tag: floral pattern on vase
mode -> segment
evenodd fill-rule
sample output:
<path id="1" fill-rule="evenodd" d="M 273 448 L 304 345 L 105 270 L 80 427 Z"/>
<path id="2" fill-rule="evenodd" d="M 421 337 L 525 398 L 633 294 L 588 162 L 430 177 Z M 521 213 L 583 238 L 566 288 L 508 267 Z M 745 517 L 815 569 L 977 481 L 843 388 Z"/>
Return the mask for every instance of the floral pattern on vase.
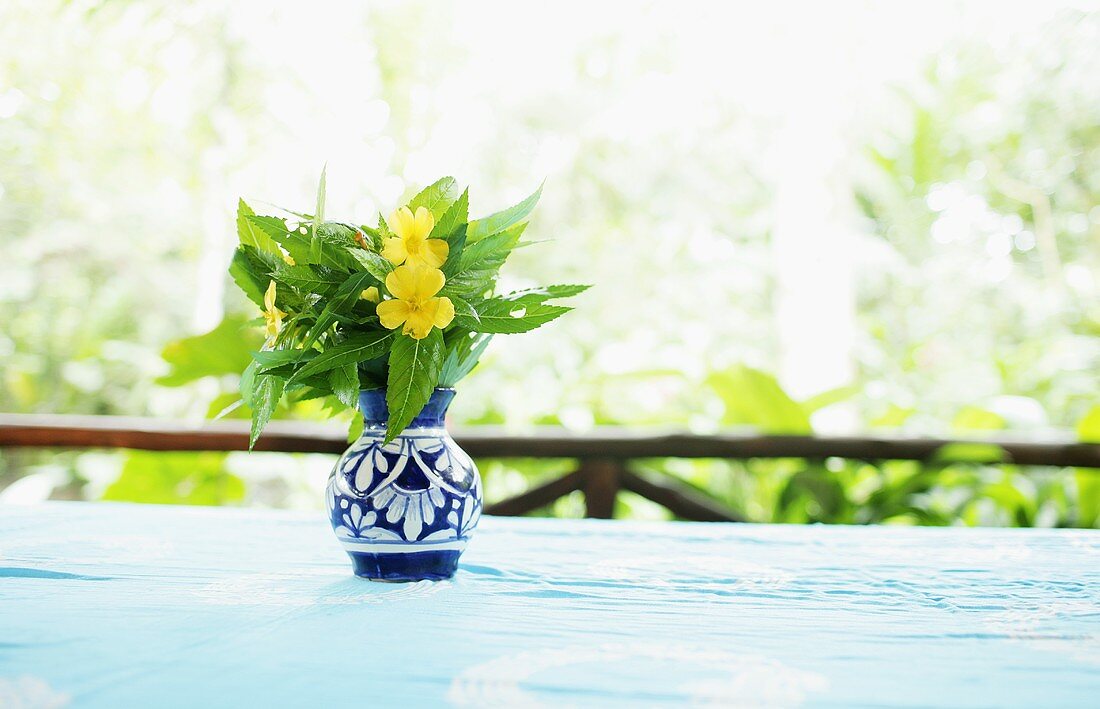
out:
<path id="1" fill-rule="evenodd" d="M 457 562 L 479 520 L 482 507 L 481 479 L 474 463 L 446 432 L 442 421 L 455 391 L 448 389 L 437 389 L 422 413 L 394 440 L 384 445 L 386 415 L 384 390 L 362 391 L 359 401 L 366 421 L 362 436 L 342 455 L 330 475 L 326 491 L 328 515 L 337 537 L 351 558 L 356 575 L 379 580 L 406 581 L 449 578 L 455 573 Z"/>

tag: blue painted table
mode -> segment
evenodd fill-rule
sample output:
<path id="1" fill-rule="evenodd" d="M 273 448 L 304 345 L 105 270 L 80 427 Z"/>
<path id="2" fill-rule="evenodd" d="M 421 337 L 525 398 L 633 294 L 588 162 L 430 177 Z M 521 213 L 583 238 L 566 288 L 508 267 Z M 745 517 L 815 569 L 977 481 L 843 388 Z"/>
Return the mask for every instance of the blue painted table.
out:
<path id="1" fill-rule="evenodd" d="M 37 508 L 0 507 L 0 706 L 174 707 L 529 706 L 642 706 L 691 703 L 760 706 L 1100 706 L 1100 532 L 1069 531 L 643 523 L 485 518 L 453 582 L 380 585 L 354 577 L 322 514 L 53 502 Z"/>

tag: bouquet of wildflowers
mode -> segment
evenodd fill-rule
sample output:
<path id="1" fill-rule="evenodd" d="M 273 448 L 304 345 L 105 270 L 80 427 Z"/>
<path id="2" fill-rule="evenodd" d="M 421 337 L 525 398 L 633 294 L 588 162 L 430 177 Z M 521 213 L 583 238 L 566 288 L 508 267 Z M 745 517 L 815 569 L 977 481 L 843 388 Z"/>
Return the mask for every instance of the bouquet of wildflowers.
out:
<path id="1" fill-rule="evenodd" d="M 252 410 L 252 445 L 285 395 L 296 401 L 327 397 L 334 406 L 355 408 L 360 389 L 385 388 L 389 412 L 386 441 L 394 439 L 424 407 L 435 387 L 451 387 L 473 369 L 494 334 L 528 332 L 572 309 L 548 302 L 583 292 L 587 285 L 556 285 L 503 294 L 494 293 L 498 272 L 512 251 L 525 244 L 521 239 L 542 188 L 519 204 L 481 219 L 468 219 L 468 190 L 458 193 L 455 179 L 447 176 L 426 188 L 372 227 L 324 219 L 325 183 L 323 174 L 313 215 L 288 211 L 289 218 L 258 215 L 241 199 L 236 222 L 240 241 L 229 273 L 245 294 L 261 308 L 267 341 L 241 377 L 242 399 Z"/>

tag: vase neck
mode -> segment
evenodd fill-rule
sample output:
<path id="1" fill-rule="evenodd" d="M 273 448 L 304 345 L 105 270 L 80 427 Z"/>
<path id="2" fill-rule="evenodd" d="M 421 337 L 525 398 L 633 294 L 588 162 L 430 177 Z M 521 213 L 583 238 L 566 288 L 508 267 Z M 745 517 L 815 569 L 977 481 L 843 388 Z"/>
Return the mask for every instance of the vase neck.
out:
<path id="1" fill-rule="evenodd" d="M 444 388 L 436 388 L 422 411 L 413 419 L 408 428 L 440 427 L 444 425 L 445 416 L 455 393 L 454 389 Z M 364 423 L 367 428 L 376 427 L 384 427 L 388 419 L 388 409 L 386 401 L 386 389 L 361 390 L 359 397 L 359 405 L 364 417 Z"/>

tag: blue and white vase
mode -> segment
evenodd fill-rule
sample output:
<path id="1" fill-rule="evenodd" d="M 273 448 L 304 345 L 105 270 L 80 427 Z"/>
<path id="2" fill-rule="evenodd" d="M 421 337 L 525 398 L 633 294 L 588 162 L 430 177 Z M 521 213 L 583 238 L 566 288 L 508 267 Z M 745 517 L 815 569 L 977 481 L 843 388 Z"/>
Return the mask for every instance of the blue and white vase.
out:
<path id="1" fill-rule="evenodd" d="M 330 520 L 337 537 L 352 560 L 355 575 L 375 580 L 406 581 L 447 579 L 453 576 L 460 556 L 478 522 L 482 508 L 481 478 L 474 463 L 445 430 L 444 417 L 455 393 L 453 389 L 436 389 L 424 409 L 396 439 L 383 446 L 388 414 L 384 389 L 361 391 L 359 403 L 366 423 L 362 435 L 342 456 L 330 474 L 326 494 Z"/>

